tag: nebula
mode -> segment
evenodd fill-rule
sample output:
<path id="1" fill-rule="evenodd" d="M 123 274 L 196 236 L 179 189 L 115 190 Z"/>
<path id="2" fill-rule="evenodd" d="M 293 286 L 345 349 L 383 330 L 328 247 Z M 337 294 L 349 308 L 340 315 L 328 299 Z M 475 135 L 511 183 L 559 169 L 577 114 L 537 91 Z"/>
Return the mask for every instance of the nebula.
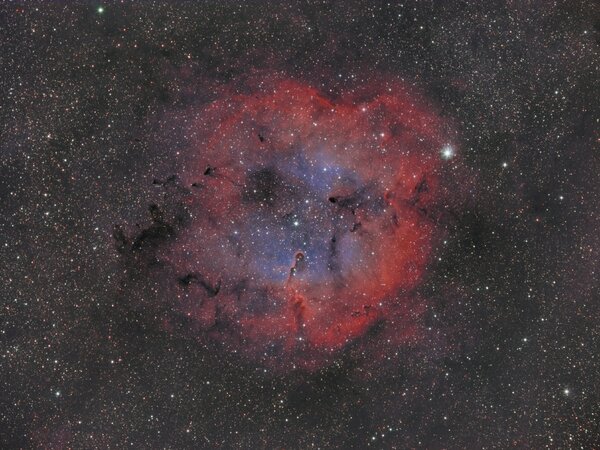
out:
<path id="1" fill-rule="evenodd" d="M 399 83 L 374 83 L 330 96 L 307 84 L 290 79 L 273 77 L 244 83 L 244 88 L 223 89 L 215 100 L 194 109 L 176 122 L 185 129 L 186 143 L 180 153 L 180 182 L 187 190 L 185 201 L 191 218 L 156 256 L 177 275 L 175 294 L 168 301 L 172 310 L 192 323 L 198 338 L 210 338 L 237 352 L 271 366 L 319 368 L 346 347 L 363 339 L 377 324 L 391 322 L 391 333 L 397 340 L 410 339 L 415 319 L 426 306 L 414 292 L 422 281 L 436 241 L 443 233 L 433 214 L 443 194 L 440 150 L 450 145 L 449 125 Z"/>

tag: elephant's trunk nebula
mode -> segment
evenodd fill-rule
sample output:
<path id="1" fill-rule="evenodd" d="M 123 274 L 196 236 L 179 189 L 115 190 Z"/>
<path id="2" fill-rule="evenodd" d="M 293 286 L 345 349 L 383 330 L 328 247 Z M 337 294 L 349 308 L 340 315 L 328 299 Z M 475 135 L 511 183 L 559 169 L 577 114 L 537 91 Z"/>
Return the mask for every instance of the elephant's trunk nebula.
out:
<path id="1" fill-rule="evenodd" d="M 440 171 L 444 163 L 439 151 L 451 142 L 448 124 L 397 84 L 385 84 L 331 97 L 310 86 L 286 79 L 254 82 L 242 92 L 227 92 L 211 103 L 195 110 L 184 122 L 187 142 L 183 153 L 182 183 L 189 188 L 188 206 L 193 219 L 159 255 L 178 273 L 178 286 L 171 307 L 191 320 L 202 335 L 210 335 L 237 350 L 270 365 L 312 368 L 318 367 L 346 346 L 361 339 L 373 326 L 392 317 L 396 335 L 409 339 L 415 315 L 425 305 L 415 301 L 414 291 L 422 280 L 434 243 L 441 233 L 431 213 L 443 192 Z"/>

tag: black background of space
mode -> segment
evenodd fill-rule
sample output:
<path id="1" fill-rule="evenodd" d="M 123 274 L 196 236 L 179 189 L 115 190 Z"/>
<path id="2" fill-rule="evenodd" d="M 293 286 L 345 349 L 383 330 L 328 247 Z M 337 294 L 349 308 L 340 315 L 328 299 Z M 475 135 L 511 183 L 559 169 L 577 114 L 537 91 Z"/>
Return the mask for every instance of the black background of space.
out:
<path id="1" fill-rule="evenodd" d="M 80 2 L 3 2 L 0 6 L 0 281 L 0 446 L 4 448 L 366 448 L 592 448 L 600 442 L 599 300 L 600 158 L 598 151 L 598 6 L 590 1 L 407 1 L 372 1 Z M 430 269 L 422 293 L 432 300 L 425 320 L 429 331 L 418 349 L 401 348 L 390 359 L 371 366 L 368 354 L 354 354 L 315 374 L 273 374 L 183 336 L 164 331 L 152 309 L 130 307 L 137 294 L 119 295 L 124 266 L 111 233 L 116 223 L 149 225 L 148 204 L 163 201 L 161 188 L 151 181 L 172 174 L 172 145 L 155 145 L 157 124 L 165 114 L 202 99 L 206 83 L 229 81 L 252 70 L 279 71 L 332 88 L 369 71 L 398 75 L 417 86 L 459 127 L 459 157 L 476 179 L 438 260 Z"/>

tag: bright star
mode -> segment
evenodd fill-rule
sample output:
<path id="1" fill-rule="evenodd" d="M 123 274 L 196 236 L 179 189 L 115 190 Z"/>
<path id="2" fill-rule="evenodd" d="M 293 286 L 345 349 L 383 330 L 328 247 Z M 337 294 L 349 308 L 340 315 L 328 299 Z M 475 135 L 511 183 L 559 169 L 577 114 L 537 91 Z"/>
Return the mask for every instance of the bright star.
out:
<path id="1" fill-rule="evenodd" d="M 455 155 L 453 147 L 449 145 L 445 145 L 442 149 L 441 152 L 442 158 L 448 160 L 450 159 Z"/>

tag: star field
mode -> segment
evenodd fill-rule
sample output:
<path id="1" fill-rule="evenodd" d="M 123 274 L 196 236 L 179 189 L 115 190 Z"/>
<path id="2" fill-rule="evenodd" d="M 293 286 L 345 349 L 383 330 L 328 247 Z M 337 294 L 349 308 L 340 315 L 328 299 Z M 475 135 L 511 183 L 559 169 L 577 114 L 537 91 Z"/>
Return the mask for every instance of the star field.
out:
<path id="1" fill-rule="evenodd" d="M 598 6 L 589 1 L 469 2 L 310 1 L 260 2 L 6 2 L 0 5 L 0 255 L 0 448 L 597 448 L 600 443 L 600 348 L 598 88 Z"/>

